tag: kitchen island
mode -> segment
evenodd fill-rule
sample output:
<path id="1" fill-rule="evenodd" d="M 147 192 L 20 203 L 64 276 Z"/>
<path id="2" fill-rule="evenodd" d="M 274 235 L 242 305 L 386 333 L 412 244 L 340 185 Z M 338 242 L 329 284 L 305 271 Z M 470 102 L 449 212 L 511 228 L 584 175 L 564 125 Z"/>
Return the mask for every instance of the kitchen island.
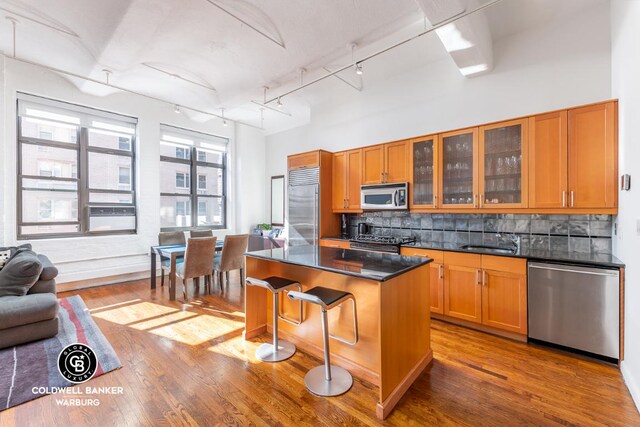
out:
<path id="1" fill-rule="evenodd" d="M 322 286 L 352 293 L 356 299 L 359 336 L 358 343 L 353 346 L 334 340 L 330 341 L 332 363 L 342 367 L 355 376 L 375 384 L 379 390 L 379 399 L 376 405 L 376 414 L 381 420 L 386 417 L 411 385 L 433 358 L 430 344 L 429 259 L 363 251 L 312 246 L 299 246 L 246 253 L 246 276 L 262 279 L 271 276 L 279 276 L 298 281 L 305 291 L 315 286 Z M 300 325 L 278 322 L 280 337 L 292 342 L 300 349 L 316 356 L 323 358 L 320 310 L 315 305 L 304 304 L 303 321 Z M 272 308 L 272 295 L 262 288 L 245 286 L 245 340 L 267 333 L 271 330 Z M 332 334 L 352 339 L 353 335 L 353 316 L 351 304 L 346 304 L 329 312 L 329 328 Z M 281 312 L 290 319 L 298 317 L 298 304 L 282 297 Z"/>

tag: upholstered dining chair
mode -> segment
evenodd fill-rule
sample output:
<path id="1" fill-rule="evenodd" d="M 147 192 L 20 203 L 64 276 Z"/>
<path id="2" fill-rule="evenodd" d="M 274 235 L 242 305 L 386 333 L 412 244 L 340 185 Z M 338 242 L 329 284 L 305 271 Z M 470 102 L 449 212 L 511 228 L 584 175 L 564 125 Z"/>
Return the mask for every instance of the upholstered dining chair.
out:
<path id="1" fill-rule="evenodd" d="M 204 230 L 192 229 L 194 230 L 190 230 L 190 237 L 195 238 L 208 237 L 212 237 L 213 235 L 213 231 L 211 230 Z"/>
<path id="2" fill-rule="evenodd" d="M 212 276 L 213 270 L 211 263 L 215 253 L 216 237 L 206 237 L 204 238 L 189 238 L 187 242 L 184 261 L 176 265 L 176 275 L 182 279 L 183 285 L 183 295 L 185 300 L 187 300 L 187 283 L 189 279 L 193 279 L 199 288 L 199 278 L 204 276 L 205 280 L 205 288 L 211 293 Z"/>
<path id="3" fill-rule="evenodd" d="M 186 241 L 184 232 L 180 231 L 174 232 L 160 232 L 158 236 L 158 241 L 160 246 L 179 245 L 185 245 Z M 170 259 L 167 257 L 161 257 L 161 286 L 164 286 L 165 270 L 170 273 Z M 178 258 L 178 262 L 182 261 L 182 257 Z"/>
<path id="4" fill-rule="evenodd" d="M 241 285 L 244 285 L 244 271 L 245 263 L 244 254 L 247 250 L 249 237 L 248 233 L 243 235 L 227 235 L 225 238 L 221 254 L 214 257 L 214 271 L 217 273 L 219 286 L 222 291 L 223 279 L 223 273 L 225 273 L 227 285 L 229 282 L 229 271 L 236 270 L 240 270 L 240 281 Z"/>

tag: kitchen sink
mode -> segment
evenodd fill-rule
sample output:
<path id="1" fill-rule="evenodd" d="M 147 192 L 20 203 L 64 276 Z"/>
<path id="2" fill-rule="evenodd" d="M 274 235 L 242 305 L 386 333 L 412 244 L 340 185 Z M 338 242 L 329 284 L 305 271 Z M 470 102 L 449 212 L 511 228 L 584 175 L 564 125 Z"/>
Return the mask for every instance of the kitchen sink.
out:
<path id="1" fill-rule="evenodd" d="M 502 247 L 498 246 L 478 245 L 464 245 L 459 247 L 460 249 L 483 252 L 487 252 L 499 254 L 509 254 L 514 255 L 518 250 L 514 247 Z"/>

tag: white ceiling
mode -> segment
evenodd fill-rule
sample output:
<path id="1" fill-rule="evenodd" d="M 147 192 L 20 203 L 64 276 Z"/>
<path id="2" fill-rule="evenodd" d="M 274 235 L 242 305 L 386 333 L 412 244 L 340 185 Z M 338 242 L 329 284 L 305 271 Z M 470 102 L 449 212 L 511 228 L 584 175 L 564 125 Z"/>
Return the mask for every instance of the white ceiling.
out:
<path id="1" fill-rule="evenodd" d="M 110 81 L 114 85 L 150 95 L 175 103 L 219 114 L 222 107 L 228 117 L 258 126 L 262 126 L 260 107 L 250 101 L 263 99 L 263 86 L 269 86 L 268 98 L 272 98 L 301 83 L 300 68 L 307 69 L 301 80 L 307 81 L 351 62 L 350 43 L 356 43 L 355 60 L 417 34 L 425 29 L 424 14 L 415 0 L 182 0 L 178 1 L 160 0 L 0 0 L 0 15 L 17 19 L 16 57 L 103 81 L 105 77 L 104 69 L 113 70 Z M 505 0 L 485 11 L 493 39 L 505 37 L 527 27 L 564 16 L 603 0 Z M 264 110 L 264 128 L 271 133 L 301 125 L 309 121 L 311 104 L 325 101 L 336 91 L 375 83 L 375 73 L 366 73 L 362 78 L 348 69 L 339 75 L 344 81 L 332 78 L 288 97 L 283 102 L 291 117 L 269 110 Z M 423 37 L 364 64 L 368 70 L 385 61 L 392 61 L 395 72 L 447 57 L 447 52 L 434 34 Z M 0 19 L 0 49 L 8 55 L 12 54 L 12 33 L 10 20 Z M 81 90 L 104 96 L 114 90 L 70 78 Z M 376 78 L 384 78 L 387 67 Z"/>

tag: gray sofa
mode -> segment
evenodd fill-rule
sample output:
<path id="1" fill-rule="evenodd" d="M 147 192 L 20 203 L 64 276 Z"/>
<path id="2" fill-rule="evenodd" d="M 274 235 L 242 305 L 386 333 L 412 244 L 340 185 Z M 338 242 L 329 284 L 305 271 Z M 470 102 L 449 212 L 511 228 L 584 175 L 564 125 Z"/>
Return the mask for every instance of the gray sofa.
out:
<path id="1" fill-rule="evenodd" d="M 58 304 L 55 279 L 58 274 L 58 270 L 45 255 L 33 253 L 29 244 L 12 248 L 1 248 L 12 250 L 11 256 L 0 271 L 0 348 L 4 348 L 54 336 L 58 334 Z"/>

